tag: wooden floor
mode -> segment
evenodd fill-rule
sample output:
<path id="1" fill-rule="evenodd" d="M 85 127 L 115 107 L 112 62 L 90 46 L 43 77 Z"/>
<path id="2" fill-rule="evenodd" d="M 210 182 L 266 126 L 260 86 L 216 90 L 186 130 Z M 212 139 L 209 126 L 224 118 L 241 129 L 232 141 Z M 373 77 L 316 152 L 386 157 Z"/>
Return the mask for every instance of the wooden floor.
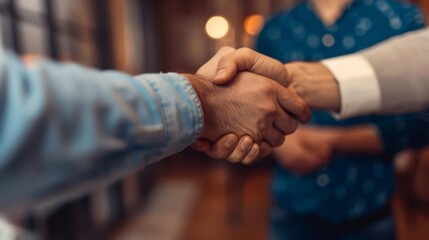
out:
<path id="1" fill-rule="evenodd" d="M 267 164 L 259 164 L 249 167 L 231 164 L 221 161 L 209 160 L 203 155 L 197 154 L 191 151 L 187 151 L 181 154 L 165 160 L 161 163 L 150 167 L 145 170 L 156 176 L 155 185 L 152 195 L 162 196 L 161 200 L 152 200 L 153 204 L 147 204 L 133 216 L 126 220 L 117 228 L 113 230 L 111 240 L 134 239 L 177 240 L 236 240 L 240 239 L 253 240 L 260 240 L 267 239 L 268 215 L 270 204 L 270 198 L 269 187 L 271 179 L 271 166 Z M 161 209 L 160 204 L 169 205 L 167 215 L 165 208 Z M 154 234 L 154 229 L 158 229 L 158 235 Z M 180 197 L 176 195 L 188 195 Z"/>

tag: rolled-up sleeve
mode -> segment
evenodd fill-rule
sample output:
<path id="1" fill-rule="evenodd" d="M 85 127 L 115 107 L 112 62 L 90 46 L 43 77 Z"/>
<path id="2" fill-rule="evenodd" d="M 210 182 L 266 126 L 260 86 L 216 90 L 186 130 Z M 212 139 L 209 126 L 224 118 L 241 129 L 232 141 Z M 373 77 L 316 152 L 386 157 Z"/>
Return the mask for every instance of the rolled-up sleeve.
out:
<path id="1" fill-rule="evenodd" d="M 0 92 L 0 203 L 26 199 L 31 202 L 32 196 L 43 195 L 69 184 L 78 185 L 90 179 L 105 177 L 112 173 L 136 169 L 184 149 L 198 137 L 203 126 L 203 114 L 199 99 L 189 81 L 179 74 L 153 74 L 134 77 L 114 71 L 102 72 L 71 64 L 59 64 L 47 61 L 39 62 L 30 69 L 23 65 L 13 54 L 5 53 L 1 59 Z"/>

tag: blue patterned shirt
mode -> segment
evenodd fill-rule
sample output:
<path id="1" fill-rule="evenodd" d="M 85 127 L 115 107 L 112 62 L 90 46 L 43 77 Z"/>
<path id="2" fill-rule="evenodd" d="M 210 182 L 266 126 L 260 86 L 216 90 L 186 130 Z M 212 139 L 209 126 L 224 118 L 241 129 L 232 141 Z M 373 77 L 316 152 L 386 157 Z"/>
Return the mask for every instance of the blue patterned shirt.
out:
<path id="1" fill-rule="evenodd" d="M 347 6 L 340 18 L 332 26 L 325 26 L 315 12 L 311 3 L 307 1 L 298 5 L 290 11 L 280 13 L 267 22 L 258 39 L 257 46 L 258 51 L 284 62 L 295 61 L 315 61 L 355 52 L 369 47 L 393 36 L 424 27 L 424 17 L 418 8 L 413 5 L 396 1 L 380 0 L 356 0 Z M 299 177 L 280 167 L 276 167 L 273 187 L 274 197 L 280 207 L 299 214 L 316 214 L 321 218 L 336 222 L 348 220 L 357 218 L 383 207 L 388 203 L 393 190 L 393 173 L 391 161 L 382 158 L 373 158 L 358 156 L 337 156 L 326 168 L 308 176 Z M 423 123 L 413 115 L 404 115 L 392 117 L 369 116 L 340 121 L 336 121 L 330 114 L 322 112 L 315 112 L 312 124 L 320 126 L 351 126 L 361 124 L 372 124 L 378 127 L 387 155 L 391 155 L 407 147 L 422 145 L 427 142 L 418 135 Z"/>

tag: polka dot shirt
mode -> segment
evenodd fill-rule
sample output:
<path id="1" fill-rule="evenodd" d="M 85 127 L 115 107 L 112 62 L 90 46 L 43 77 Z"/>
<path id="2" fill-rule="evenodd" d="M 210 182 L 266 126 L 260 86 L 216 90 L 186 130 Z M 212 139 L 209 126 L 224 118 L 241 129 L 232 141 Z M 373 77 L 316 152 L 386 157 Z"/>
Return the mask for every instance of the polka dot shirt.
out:
<path id="1" fill-rule="evenodd" d="M 327 26 L 322 22 L 313 10 L 311 2 L 303 2 L 290 11 L 279 14 L 266 23 L 257 41 L 257 51 L 275 58 L 283 62 L 298 61 L 314 61 L 355 52 L 369 47 L 393 36 L 424 27 L 424 18 L 420 10 L 413 5 L 391 0 L 354 0 L 344 11 L 342 15 L 334 24 Z M 278 206 L 292 212 L 300 214 L 316 214 L 321 218 L 335 222 L 339 222 L 358 218 L 384 207 L 388 202 L 393 190 L 393 171 L 390 159 L 370 158 L 359 156 L 342 156 L 334 159 L 329 166 L 311 175 L 299 177 L 280 167 L 276 168 L 272 189 Z M 370 116 L 341 121 L 336 121 L 329 113 L 315 112 L 312 124 L 322 126 L 351 126 L 359 124 L 373 124 L 378 128 L 386 150 L 386 156 L 390 156 L 406 147 L 421 145 L 427 141 L 419 136 L 424 121 L 412 114 L 392 117 L 384 117 Z"/>

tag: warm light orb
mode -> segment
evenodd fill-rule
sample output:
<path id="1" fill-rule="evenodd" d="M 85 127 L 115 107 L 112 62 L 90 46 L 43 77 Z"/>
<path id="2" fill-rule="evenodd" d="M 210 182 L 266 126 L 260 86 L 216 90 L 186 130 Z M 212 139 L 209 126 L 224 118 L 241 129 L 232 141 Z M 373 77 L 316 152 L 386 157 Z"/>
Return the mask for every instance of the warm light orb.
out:
<path id="1" fill-rule="evenodd" d="M 255 14 L 256 15 L 251 15 L 245 18 L 244 23 L 244 29 L 246 33 L 252 36 L 254 36 L 258 35 L 260 31 L 263 26 L 264 22 L 265 21 L 263 16 Z"/>
<path id="2" fill-rule="evenodd" d="M 226 36 L 229 30 L 229 24 L 227 20 L 224 17 L 220 16 L 213 16 L 207 21 L 206 26 L 206 32 L 208 36 L 214 39 L 218 39 L 222 38 Z"/>

